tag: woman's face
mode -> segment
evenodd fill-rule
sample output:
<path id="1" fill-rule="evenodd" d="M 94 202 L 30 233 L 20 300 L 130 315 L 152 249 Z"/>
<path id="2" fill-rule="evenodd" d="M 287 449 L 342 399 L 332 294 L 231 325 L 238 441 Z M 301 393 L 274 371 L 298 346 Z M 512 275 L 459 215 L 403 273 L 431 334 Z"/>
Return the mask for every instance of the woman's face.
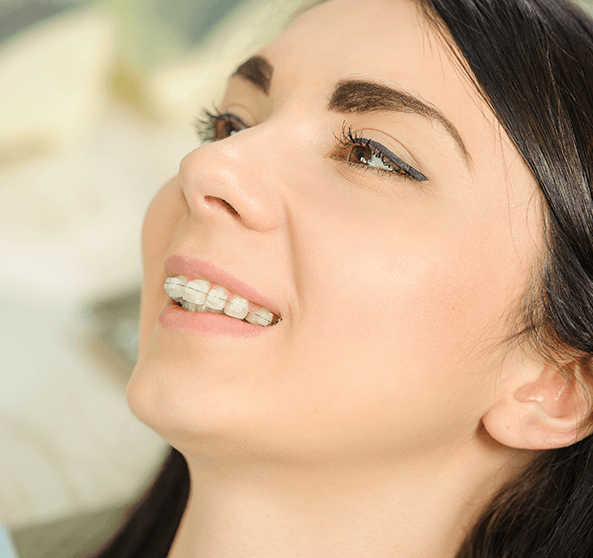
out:
<path id="1" fill-rule="evenodd" d="M 521 302 L 541 239 L 536 187 L 520 157 L 443 42 L 410 0 L 332 0 L 305 14 L 231 78 L 215 127 L 216 141 L 195 149 L 182 160 L 178 175 L 161 190 L 148 210 L 143 235 L 145 270 L 142 307 L 140 359 L 127 392 L 132 410 L 166 439 L 183 451 L 216 455 L 222 452 L 315 462 L 438 456 L 474 437 L 481 417 L 492 404 L 503 352 L 499 344 L 510 331 L 508 318 Z M 265 296 L 282 321 L 270 327 L 241 324 L 241 332 L 233 332 L 238 319 L 218 316 L 220 327 L 173 306 L 163 287 L 166 277 L 184 274 L 190 279 L 209 278 L 250 296 L 200 264 L 208 261 Z"/>

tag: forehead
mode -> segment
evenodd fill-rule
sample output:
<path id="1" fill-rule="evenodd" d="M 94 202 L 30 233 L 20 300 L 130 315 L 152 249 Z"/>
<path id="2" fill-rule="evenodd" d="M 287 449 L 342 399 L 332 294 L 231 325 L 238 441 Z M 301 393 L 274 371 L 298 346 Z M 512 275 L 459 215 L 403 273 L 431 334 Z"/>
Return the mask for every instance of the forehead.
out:
<path id="1" fill-rule="evenodd" d="M 295 97 L 295 92 L 319 96 L 319 105 L 328 98 L 335 84 L 344 79 L 367 79 L 406 91 L 439 110 L 459 131 L 473 160 L 475 151 L 479 162 L 480 151 L 500 154 L 499 161 L 516 162 L 518 155 L 517 151 L 452 51 L 450 45 L 425 17 L 414 0 L 329 0 L 307 12 L 294 22 L 280 38 L 260 52 L 275 66 L 271 90 L 278 98 Z M 490 173 L 494 163 L 491 159 L 487 164 Z"/>

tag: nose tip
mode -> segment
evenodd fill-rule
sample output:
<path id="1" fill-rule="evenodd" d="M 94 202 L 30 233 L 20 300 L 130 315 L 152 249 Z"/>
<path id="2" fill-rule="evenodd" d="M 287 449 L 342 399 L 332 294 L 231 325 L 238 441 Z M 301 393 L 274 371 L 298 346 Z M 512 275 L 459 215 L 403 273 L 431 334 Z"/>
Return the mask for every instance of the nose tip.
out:
<path id="1" fill-rule="evenodd" d="M 269 172 L 260 165 L 261 156 L 250 154 L 248 148 L 230 145 L 234 137 L 229 139 L 226 146 L 221 142 L 204 145 L 185 156 L 180 165 L 179 177 L 182 191 L 190 211 L 200 218 L 211 221 L 230 216 L 247 228 L 263 232 L 277 228 L 281 221 L 281 211 L 278 191 L 272 188 L 273 183 Z"/>

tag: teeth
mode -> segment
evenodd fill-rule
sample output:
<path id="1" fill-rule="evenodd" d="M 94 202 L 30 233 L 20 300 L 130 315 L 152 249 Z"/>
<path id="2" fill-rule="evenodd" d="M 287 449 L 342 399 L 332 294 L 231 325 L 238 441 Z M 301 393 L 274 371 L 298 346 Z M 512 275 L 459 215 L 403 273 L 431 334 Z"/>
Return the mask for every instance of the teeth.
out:
<path id="1" fill-rule="evenodd" d="M 248 314 L 248 302 L 246 299 L 236 296 L 235 296 L 224 309 L 224 313 L 232 317 L 240 319 L 244 319 Z"/>
<path id="2" fill-rule="evenodd" d="M 230 317 L 245 321 L 257 326 L 268 326 L 273 323 L 275 316 L 271 311 L 263 307 L 255 312 L 249 310 L 249 301 L 239 296 L 234 296 L 229 300 L 229 293 L 223 286 L 211 286 L 208 281 L 196 279 L 189 282 L 185 276 L 167 277 L 164 286 L 167 295 L 174 300 L 184 309 L 193 312 L 207 312 L 221 314 L 225 314 Z"/>
<path id="3" fill-rule="evenodd" d="M 265 308 L 262 308 L 256 312 L 250 314 L 245 319 L 250 323 L 254 325 L 267 326 L 271 324 L 273 320 L 273 313 Z"/>
<path id="4" fill-rule="evenodd" d="M 210 290 L 205 303 L 208 308 L 215 310 L 223 310 L 227 303 L 228 291 L 223 287 L 217 286 Z"/>
<path id="5" fill-rule="evenodd" d="M 187 301 L 182 299 L 181 304 L 182 307 L 186 310 L 193 311 L 197 311 L 197 307 L 198 305 Z"/>
<path id="6" fill-rule="evenodd" d="M 184 290 L 183 299 L 189 302 L 202 305 L 205 303 L 208 292 L 210 288 L 209 282 L 204 280 L 194 280 L 187 283 Z"/>
<path id="7" fill-rule="evenodd" d="M 171 277 L 166 280 L 165 285 L 165 290 L 170 298 L 177 300 L 182 298 L 184 294 L 185 286 L 187 282 L 187 278 L 184 276 L 179 276 L 177 277 Z"/>

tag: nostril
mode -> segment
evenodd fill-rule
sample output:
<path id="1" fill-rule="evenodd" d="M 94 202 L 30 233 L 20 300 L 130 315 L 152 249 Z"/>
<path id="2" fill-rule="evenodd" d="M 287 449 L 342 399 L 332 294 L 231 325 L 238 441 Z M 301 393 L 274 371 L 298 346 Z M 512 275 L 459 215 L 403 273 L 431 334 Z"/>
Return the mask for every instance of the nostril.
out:
<path id="1" fill-rule="evenodd" d="M 210 196 L 206 196 L 205 199 L 209 206 L 211 204 L 216 204 L 221 205 L 229 211 L 233 216 L 238 216 L 239 214 L 231 204 L 224 200 L 220 198 Z"/>

